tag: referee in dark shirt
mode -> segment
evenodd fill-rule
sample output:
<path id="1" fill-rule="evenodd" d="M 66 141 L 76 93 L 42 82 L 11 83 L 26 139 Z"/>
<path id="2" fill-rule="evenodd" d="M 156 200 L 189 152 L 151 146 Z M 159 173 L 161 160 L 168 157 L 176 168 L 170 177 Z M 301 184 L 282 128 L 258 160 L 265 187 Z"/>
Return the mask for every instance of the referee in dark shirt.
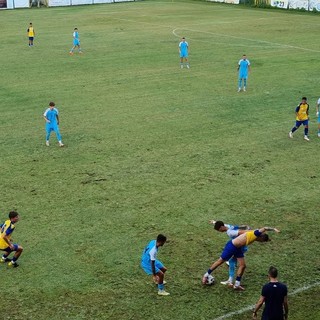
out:
<path id="1" fill-rule="evenodd" d="M 288 311 L 287 286 L 277 280 L 278 275 L 278 271 L 275 267 L 271 266 L 268 273 L 269 279 L 269 283 L 264 285 L 261 292 L 261 296 L 254 309 L 252 318 L 255 320 L 257 319 L 257 312 L 265 302 L 265 307 L 263 311 L 261 319 L 264 320 L 284 320 L 288 319 Z"/>

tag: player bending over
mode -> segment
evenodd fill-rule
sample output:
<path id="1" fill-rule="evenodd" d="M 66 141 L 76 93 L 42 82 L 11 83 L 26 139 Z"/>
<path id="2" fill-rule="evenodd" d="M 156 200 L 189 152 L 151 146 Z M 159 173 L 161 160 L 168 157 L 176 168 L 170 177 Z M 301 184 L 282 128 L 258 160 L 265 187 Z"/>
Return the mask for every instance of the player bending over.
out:
<path id="1" fill-rule="evenodd" d="M 208 276 L 216 269 L 221 265 L 232 257 L 236 257 L 238 262 L 239 266 L 235 283 L 234 288 L 236 290 L 245 290 L 241 285 L 241 277 L 243 276 L 246 266 L 244 256 L 242 249 L 243 246 L 247 246 L 255 241 L 261 242 L 265 242 L 269 241 L 269 236 L 264 232 L 269 231 L 281 232 L 277 229 L 268 227 L 264 227 L 256 230 L 251 230 L 238 236 L 235 239 L 228 241 L 219 259 L 215 261 L 204 275 L 202 279 L 202 283 L 206 284 Z"/>

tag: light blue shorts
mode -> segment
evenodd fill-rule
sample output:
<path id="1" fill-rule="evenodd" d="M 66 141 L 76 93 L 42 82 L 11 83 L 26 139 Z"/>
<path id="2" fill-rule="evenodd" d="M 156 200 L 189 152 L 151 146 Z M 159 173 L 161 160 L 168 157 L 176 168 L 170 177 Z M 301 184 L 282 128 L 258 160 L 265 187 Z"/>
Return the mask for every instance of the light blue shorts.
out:
<path id="1" fill-rule="evenodd" d="M 152 269 L 151 266 L 151 261 L 149 265 L 145 265 L 141 264 L 141 266 L 145 272 L 149 275 L 153 275 Z M 164 268 L 164 266 L 161 261 L 157 260 L 155 262 L 155 270 L 157 274 L 162 268 Z"/>
<path id="2" fill-rule="evenodd" d="M 180 58 L 188 58 L 188 52 L 186 51 L 181 51 L 180 54 Z"/>
<path id="3" fill-rule="evenodd" d="M 73 45 L 76 46 L 80 46 L 80 40 L 78 39 L 73 39 Z"/>

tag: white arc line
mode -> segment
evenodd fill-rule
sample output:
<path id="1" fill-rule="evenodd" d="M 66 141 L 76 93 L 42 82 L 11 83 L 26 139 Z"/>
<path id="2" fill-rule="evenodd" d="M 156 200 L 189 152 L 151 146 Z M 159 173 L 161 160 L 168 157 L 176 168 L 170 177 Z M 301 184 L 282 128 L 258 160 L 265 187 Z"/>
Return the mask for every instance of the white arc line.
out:
<path id="1" fill-rule="evenodd" d="M 256 306 L 254 305 L 250 305 L 239 310 L 232 312 L 229 313 L 214 319 L 212 320 L 223 320 L 231 317 L 235 315 L 239 315 L 247 311 L 251 310 Z M 307 291 L 308 290 L 312 288 L 320 285 L 320 282 L 316 282 L 316 283 L 306 286 L 304 286 L 293 291 L 288 294 L 289 296 L 293 296 L 301 292 Z"/>

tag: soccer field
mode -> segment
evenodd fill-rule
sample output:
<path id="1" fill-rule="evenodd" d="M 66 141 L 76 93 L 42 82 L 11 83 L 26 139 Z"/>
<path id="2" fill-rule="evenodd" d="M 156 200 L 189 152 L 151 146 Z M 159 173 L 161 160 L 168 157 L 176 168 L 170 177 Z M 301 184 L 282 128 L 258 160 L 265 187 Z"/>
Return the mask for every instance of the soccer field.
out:
<path id="1" fill-rule="evenodd" d="M 280 280 L 289 286 L 289 320 L 320 320 L 318 304 L 320 280 L 319 237 L 319 195 L 320 175 L 318 163 L 320 140 L 317 136 L 316 102 L 319 97 L 320 44 L 317 40 L 320 26 L 319 14 L 251 8 L 198 1 L 143 1 L 139 2 L 58 8 L 25 9 L 0 11 L 1 45 L 0 116 L 1 224 L 14 208 L 22 215 L 12 239 L 24 247 L 19 268 L 10 269 L 0 264 L 2 307 L 0 319 L 21 319 L 212 320 L 243 320 L 251 318 L 250 308 L 258 301 L 270 264 L 279 268 Z M 200 279 L 213 260 L 218 258 L 227 240 L 226 235 L 218 233 L 207 223 L 211 218 L 234 224 L 247 224 L 252 227 L 275 226 L 282 231 L 278 234 L 269 233 L 272 241 L 266 244 L 254 243 L 246 255 L 247 268 L 243 278 L 244 292 L 235 292 L 219 284 L 229 276 L 225 265 L 215 271 L 216 285 L 203 287 Z M 159 233 L 165 234 L 169 240 L 159 251 L 158 258 L 169 268 L 166 276 L 168 297 L 158 297 L 156 287 L 139 266 L 143 247 Z M 50 101 L 54 101 L 60 112 L 60 129 L 65 147 L 60 149 L 53 133 L 50 147 L 45 147 L 45 131 L 43 114 Z M 302 96 L 307 96 L 310 107 L 310 142 L 304 141 L 301 127 L 290 140 L 288 134 L 295 121 L 294 111 Z M 246 92 L 237 92 L 237 63 L 245 52 L 252 66 Z M 190 69 L 179 69 L 178 43 L 184 35 L 190 46 Z M 76 26 L 79 30 L 83 54 L 68 55 L 72 45 L 72 32 Z M 29 48 L 26 31 L 31 21 L 36 31 L 34 47 Z"/>

